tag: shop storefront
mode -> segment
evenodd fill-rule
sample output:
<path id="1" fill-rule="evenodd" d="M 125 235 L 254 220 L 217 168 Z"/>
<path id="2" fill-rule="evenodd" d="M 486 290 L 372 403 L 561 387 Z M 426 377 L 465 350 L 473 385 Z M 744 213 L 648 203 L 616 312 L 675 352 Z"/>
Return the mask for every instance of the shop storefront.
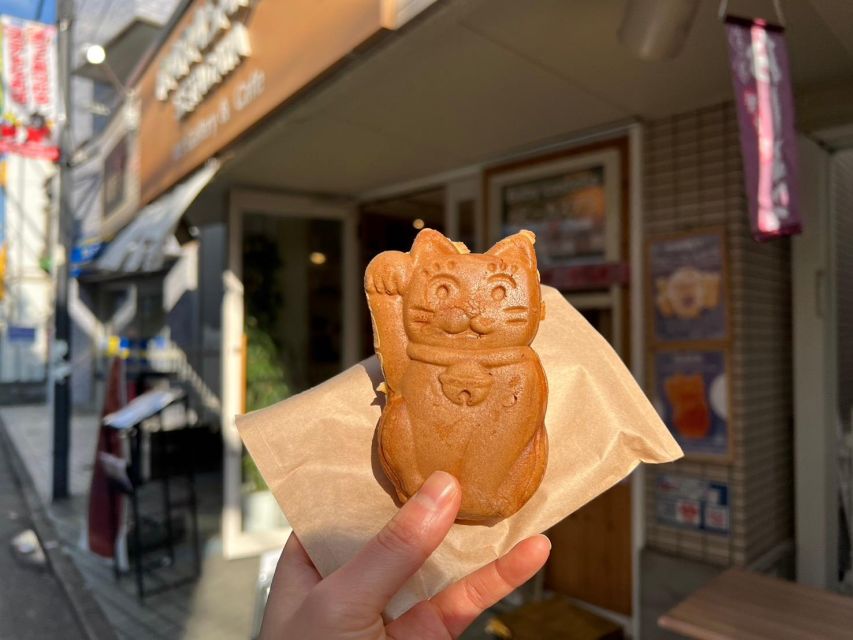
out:
<path id="1" fill-rule="evenodd" d="M 572 597 L 626 624 L 655 627 L 652 613 L 668 606 L 654 594 L 678 593 L 680 571 L 711 575 L 729 564 L 788 572 L 792 564 L 796 517 L 791 477 L 794 449 L 792 282 L 800 268 L 787 239 L 757 245 L 750 237 L 736 118 L 731 101 L 724 38 L 714 12 L 702 7 L 685 50 L 670 68 L 635 60 L 615 39 L 619 3 L 522 8 L 519 3 L 457 2 L 354 2 L 333 13 L 322 3 L 219 3 L 222 22 L 206 23 L 193 2 L 139 79 L 139 187 L 143 204 L 157 201 L 217 156 L 220 166 L 183 216 L 197 238 L 198 342 L 207 355 L 195 372 L 218 397 L 225 449 L 224 550 L 232 558 L 279 546 L 289 531 L 233 430 L 233 417 L 313 386 L 373 351 L 360 278 L 367 260 L 381 249 L 407 249 L 418 229 L 432 226 L 480 251 L 519 227 L 535 230 L 543 282 L 556 286 L 615 347 L 685 445 L 686 459 L 665 469 L 641 470 L 551 530 L 554 549 L 543 586 Z M 819 81 L 818 54 L 792 27 L 792 42 L 805 68 L 799 82 Z M 814 13 L 801 7 L 789 21 L 826 29 Z"/>

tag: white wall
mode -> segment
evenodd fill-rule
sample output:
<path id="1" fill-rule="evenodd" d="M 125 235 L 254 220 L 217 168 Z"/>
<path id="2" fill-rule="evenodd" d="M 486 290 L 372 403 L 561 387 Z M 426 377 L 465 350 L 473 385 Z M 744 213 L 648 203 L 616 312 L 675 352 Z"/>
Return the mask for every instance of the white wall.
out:
<path id="1" fill-rule="evenodd" d="M 797 580 L 802 583 L 824 588 L 834 586 L 837 557 L 837 489 L 834 415 L 836 391 L 835 358 L 833 345 L 835 336 L 832 255 L 832 234 L 829 201 L 829 154 L 812 141 L 801 137 L 799 146 L 801 198 L 804 232 L 792 240 L 792 312 L 794 351 L 796 558 Z"/>
<path id="2" fill-rule="evenodd" d="M 848 533 L 847 541 L 853 539 L 853 148 L 833 155 L 832 162 L 831 187 L 831 201 L 835 246 L 834 268 L 836 281 L 835 292 L 836 332 L 837 376 L 837 415 L 838 433 L 844 444 L 839 443 L 838 480 L 842 501 L 846 510 Z M 839 553 L 841 562 L 846 561 L 846 593 L 853 593 L 853 563 L 850 558 L 848 545 L 846 559 L 843 551 Z"/>

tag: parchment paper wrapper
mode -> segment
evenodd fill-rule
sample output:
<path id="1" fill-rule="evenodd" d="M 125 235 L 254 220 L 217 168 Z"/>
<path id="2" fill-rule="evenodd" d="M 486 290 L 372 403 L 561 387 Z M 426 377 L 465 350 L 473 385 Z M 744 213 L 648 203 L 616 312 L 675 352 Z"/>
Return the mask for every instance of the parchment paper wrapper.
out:
<path id="1" fill-rule="evenodd" d="M 658 463 L 673 461 L 683 454 L 630 373 L 610 346 L 554 288 L 542 287 L 547 312 L 533 345 L 541 360 L 550 385 L 546 421 L 550 447 L 548 466 L 541 486 L 525 506 L 513 516 L 490 526 L 455 524 L 442 545 L 390 603 L 386 613 L 395 618 L 417 602 L 440 591 L 445 586 L 505 553 L 517 542 L 533 534 L 543 532 L 624 478 L 641 462 Z M 246 446 L 294 530 L 321 574 L 326 576 L 351 558 L 398 510 L 376 456 L 374 434 L 384 398 L 374 390 L 383 379 L 376 357 L 372 357 L 318 386 L 272 406 L 237 418 L 237 425 Z"/>

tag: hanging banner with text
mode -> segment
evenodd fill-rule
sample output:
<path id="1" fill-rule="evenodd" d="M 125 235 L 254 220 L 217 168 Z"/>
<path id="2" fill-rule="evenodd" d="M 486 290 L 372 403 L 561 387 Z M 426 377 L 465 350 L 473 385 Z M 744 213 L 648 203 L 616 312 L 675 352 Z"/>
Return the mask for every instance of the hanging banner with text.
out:
<path id="1" fill-rule="evenodd" d="M 728 16 L 726 22 L 733 85 L 737 107 L 746 191 L 753 237 L 758 241 L 799 233 L 802 229 L 798 206 L 798 174 L 794 109 L 786 43 L 782 28 L 759 20 L 751 20 Z"/>
<path id="2" fill-rule="evenodd" d="M 58 101 L 56 27 L 50 25 L 3 16 L 0 20 L 0 53 L 2 57 L 2 88 L 0 120 L 0 152 L 9 152 L 29 157 L 56 161 L 59 157 L 58 133 L 57 129 Z"/>

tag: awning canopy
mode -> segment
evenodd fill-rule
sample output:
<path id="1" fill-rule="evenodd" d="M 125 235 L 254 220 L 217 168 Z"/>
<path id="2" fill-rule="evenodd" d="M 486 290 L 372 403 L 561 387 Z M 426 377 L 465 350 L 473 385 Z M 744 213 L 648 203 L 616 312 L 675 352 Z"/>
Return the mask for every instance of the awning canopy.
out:
<path id="1" fill-rule="evenodd" d="M 151 272 L 162 268 L 167 257 L 177 254 L 179 247 L 174 232 L 183 214 L 220 168 L 220 163 L 213 158 L 183 182 L 142 209 L 131 223 L 126 227 L 110 242 L 96 262 L 95 266 L 98 271 L 117 273 Z"/>

